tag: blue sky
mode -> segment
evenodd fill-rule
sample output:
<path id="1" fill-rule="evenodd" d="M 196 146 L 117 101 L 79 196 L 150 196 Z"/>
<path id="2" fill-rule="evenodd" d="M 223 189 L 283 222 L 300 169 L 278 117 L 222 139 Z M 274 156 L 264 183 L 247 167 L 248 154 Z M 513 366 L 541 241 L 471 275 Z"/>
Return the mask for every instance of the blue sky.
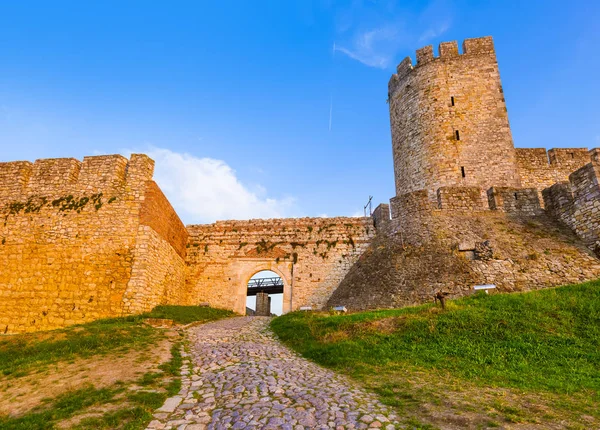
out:
<path id="1" fill-rule="evenodd" d="M 494 36 L 515 144 L 522 147 L 600 147 L 600 55 L 599 2 L 517 1 L 301 1 L 137 2 L 113 1 L 91 2 L 59 1 L 0 1 L 0 160 L 70 157 L 108 153 L 149 152 L 157 161 L 156 178 L 186 223 L 212 222 L 216 219 L 285 216 L 356 215 L 371 194 L 376 202 L 385 202 L 395 194 L 387 104 L 387 82 L 399 61 L 423 45 L 486 35 Z"/>

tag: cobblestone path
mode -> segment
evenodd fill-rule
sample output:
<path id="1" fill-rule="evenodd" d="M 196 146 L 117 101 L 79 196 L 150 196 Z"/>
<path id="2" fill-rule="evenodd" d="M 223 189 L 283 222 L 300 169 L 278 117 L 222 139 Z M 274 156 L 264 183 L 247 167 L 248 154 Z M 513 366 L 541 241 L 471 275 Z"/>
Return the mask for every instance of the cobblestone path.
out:
<path id="1" fill-rule="evenodd" d="M 182 389 L 178 396 L 168 399 L 162 407 L 155 412 L 155 420 L 150 423 L 148 429 L 208 430 L 217 429 L 350 429 L 383 428 L 387 430 L 401 427 L 396 421 L 396 416 L 379 403 L 374 395 L 357 387 L 349 380 L 302 358 L 279 343 L 268 328 L 269 318 L 253 317 L 238 317 L 194 327 L 187 329 L 187 337 L 190 342 L 190 355 L 185 357 L 188 363 L 183 370 Z"/>

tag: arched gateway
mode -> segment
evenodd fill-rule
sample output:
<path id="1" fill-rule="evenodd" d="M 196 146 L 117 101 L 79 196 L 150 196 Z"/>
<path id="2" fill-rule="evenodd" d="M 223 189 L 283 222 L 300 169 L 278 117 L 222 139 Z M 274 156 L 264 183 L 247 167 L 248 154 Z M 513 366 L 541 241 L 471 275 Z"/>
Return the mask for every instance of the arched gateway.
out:
<path id="1" fill-rule="evenodd" d="M 276 315 L 280 315 L 284 312 L 283 305 L 283 299 L 284 293 L 289 294 L 289 283 L 287 286 L 283 278 L 276 272 L 269 270 L 261 270 L 253 275 L 247 283 L 246 308 L 246 315 L 265 316 Z"/>
<path id="2" fill-rule="evenodd" d="M 245 314 L 248 282 L 255 273 L 265 270 L 276 272 L 283 281 L 283 313 L 307 306 L 317 309 L 321 309 L 352 265 L 367 247 L 374 233 L 371 218 L 293 218 L 283 219 L 239 221 L 225 221 L 207 225 L 188 225 L 189 238 L 187 257 L 186 292 L 191 295 L 191 302 L 206 302 L 215 307 L 231 309 L 241 314 Z"/>

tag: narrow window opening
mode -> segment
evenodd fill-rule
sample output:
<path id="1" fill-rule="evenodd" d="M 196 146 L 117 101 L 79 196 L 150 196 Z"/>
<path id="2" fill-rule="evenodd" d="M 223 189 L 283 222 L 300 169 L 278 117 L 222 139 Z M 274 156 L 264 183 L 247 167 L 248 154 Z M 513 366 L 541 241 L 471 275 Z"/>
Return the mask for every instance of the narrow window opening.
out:
<path id="1" fill-rule="evenodd" d="M 455 100 L 453 95 L 451 98 L 451 106 L 455 106 Z"/>
<path id="2" fill-rule="evenodd" d="M 464 166 L 461 166 L 461 173 L 463 178 L 465 178 L 466 177 L 465 170 Z"/>
<path id="3" fill-rule="evenodd" d="M 574 153 L 571 152 L 570 155 L 572 160 L 573 158 L 574 160 Z"/>
<path id="4" fill-rule="evenodd" d="M 518 195 L 515 191 L 514 195 L 514 199 L 517 200 L 518 200 Z"/>
<path id="5" fill-rule="evenodd" d="M 458 130 L 456 130 L 455 133 L 456 140 L 460 140 L 460 135 Z"/>

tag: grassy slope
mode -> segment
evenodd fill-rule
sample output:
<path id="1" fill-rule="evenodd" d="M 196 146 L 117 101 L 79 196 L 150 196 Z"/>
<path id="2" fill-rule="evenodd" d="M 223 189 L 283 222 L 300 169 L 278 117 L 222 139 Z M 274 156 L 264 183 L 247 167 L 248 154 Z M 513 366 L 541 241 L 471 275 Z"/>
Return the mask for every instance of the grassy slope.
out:
<path id="1" fill-rule="evenodd" d="M 47 332 L 0 337 L 0 375 L 18 381 L 19 377 L 39 371 L 50 364 L 69 362 L 80 357 L 120 354 L 127 351 L 145 349 L 164 339 L 164 330 L 153 328 L 142 323 L 145 317 L 173 319 L 176 323 L 185 324 L 196 321 L 206 322 L 232 316 L 233 312 L 205 307 L 183 306 L 159 306 L 147 314 L 121 318 L 107 319 Z M 119 383 L 110 388 L 97 389 L 92 386 L 59 395 L 24 416 L 16 418 L 0 417 L 0 429 L 53 429 L 57 423 L 83 412 L 89 407 L 118 402 L 127 402 L 127 407 L 106 414 L 100 418 L 89 419 L 81 423 L 82 428 L 143 428 L 151 418 L 151 412 L 162 404 L 168 395 L 173 395 L 179 390 L 180 382 L 177 378 L 181 364 L 181 358 L 179 353 L 180 341 L 173 344 L 171 360 L 160 366 L 161 372 L 148 373 L 135 383 L 151 392 L 129 393 L 126 386 Z"/>
<path id="2" fill-rule="evenodd" d="M 272 326 L 277 335 L 286 343 L 306 357 L 326 366 L 377 385 L 375 375 L 389 374 L 391 380 L 400 373 L 417 372 L 441 375 L 450 375 L 458 380 L 485 387 L 506 387 L 532 393 L 583 394 L 592 401 L 600 401 L 600 284 L 600 280 L 583 284 L 520 294 L 476 295 L 451 302 L 445 311 L 430 305 L 393 310 L 365 312 L 339 316 L 323 314 L 293 313 L 274 319 Z"/>

